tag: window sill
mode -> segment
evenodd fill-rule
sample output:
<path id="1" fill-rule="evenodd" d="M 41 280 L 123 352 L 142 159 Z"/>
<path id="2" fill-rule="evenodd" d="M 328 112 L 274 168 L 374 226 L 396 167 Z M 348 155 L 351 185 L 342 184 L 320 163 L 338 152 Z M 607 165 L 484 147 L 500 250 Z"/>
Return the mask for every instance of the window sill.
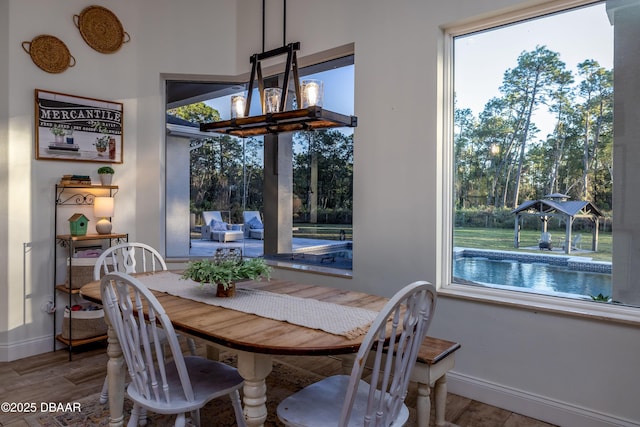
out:
<path id="1" fill-rule="evenodd" d="M 267 264 L 275 268 L 323 275 L 348 279 L 352 279 L 352 271 L 350 270 L 340 269 L 292 262 L 269 260 L 265 260 Z"/>
<path id="2" fill-rule="evenodd" d="M 636 326 L 640 326 L 640 310 L 636 307 L 566 298 L 541 295 L 497 289 L 455 284 L 451 284 L 438 289 L 439 296 L 461 299 L 505 306 L 533 311 L 539 311 L 570 316 L 599 320 Z"/>

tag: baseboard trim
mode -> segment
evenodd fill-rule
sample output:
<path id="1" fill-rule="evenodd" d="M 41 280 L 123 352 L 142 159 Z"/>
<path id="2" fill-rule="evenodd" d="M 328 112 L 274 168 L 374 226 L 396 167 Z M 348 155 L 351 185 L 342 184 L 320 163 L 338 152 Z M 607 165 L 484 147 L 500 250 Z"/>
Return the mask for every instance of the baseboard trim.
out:
<path id="1" fill-rule="evenodd" d="M 44 353 L 53 351 L 53 336 L 49 335 L 12 343 L 0 343 L 0 362 L 8 362 Z"/>
<path id="2" fill-rule="evenodd" d="M 494 406 L 529 417 L 563 427 L 640 427 L 640 423 L 600 413 L 584 408 L 562 402 L 552 401 L 546 397 L 507 387 L 451 371 L 447 375 L 448 392 Z"/>

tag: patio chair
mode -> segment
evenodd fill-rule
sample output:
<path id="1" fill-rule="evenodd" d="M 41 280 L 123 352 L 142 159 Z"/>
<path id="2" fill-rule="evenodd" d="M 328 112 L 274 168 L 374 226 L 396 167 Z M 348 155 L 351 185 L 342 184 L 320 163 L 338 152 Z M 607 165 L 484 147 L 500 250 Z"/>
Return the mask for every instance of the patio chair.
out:
<path id="1" fill-rule="evenodd" d="M 539 249 L 545 249 L 552 250 L 553 246 L 552 242 L 552 238 L 551 234 L 547 232 L 543 232 L 539 241 Z"/>
<path id="2" fill-rule="evenodd" d="M 261 217 L 260 213 L 257 211 L 243 211 L 244 223 L 244 234 L 245 238 L 249 238 L 261 240 L 264 240 L 264 226 Z"/>
<path id="3" fill-rule="evenodd" d="M 571 249 L 573 250 L 577 249 L 581 249 L 581 236 L 580 234 L 576 234 L 571 240 Z M 565 250 L 565 243 L 563 243 L 563 250 Z"/>
<path id="4" fill-rule="evenodd" d="M 93 280 L 100 280 L 102 276 L 111 272 L 122 272 L 127 274 L 131 274 L 139 272 L 153 272 L 167 269 L 166 263 L 159 252 L 155 249 L 147 244 L 135 242 L 126 242 L 107 248 L 97 259 L 94 267 Z M 106 403 L 108 399 L 108 378 L 105 377 L 99 400 L 102 404 Z M 195 342 L 192 338 L 188 338 L 187 342 L 191 355 L 196 355 L 196 347 Z M 159 337 L 162 345 L 166 343 L 165 337 L 161 331 Z"/>
<path id="5" fill-rule="evenodd" d="M 119 272 L 114 272 L 104 276 L 101 281 L 101 296 L 107 316 L 117 335 L 131 381 L 127 388 L 127 395 L 134 403 L 128 426 L 132 427 L 137 425 L 142 411 L 148 410 L 161 414 L 177 414 L 174 426 L 186 426 L 186 412 L 191 412 L 191 421 L 196 426 L 200 425 L 199 410 L 208 402 L 218 397 L 229 396 L 234 409 L 237 425 L 246 426 L 240 401 L 239 390 L 243 385 L 243 380 L 236 369 L 223 363 L 196 356 L 183 356 L 172 324 L 158 300 L 142 283 L 133 277 Z M 160 343 L 160 333 L 165 335 L 169 349 L 166 364 L 163 347 Z M 143 313 L 143 306 L 148 313 Z"/>
<path id="6" fill-rule="evenodd" d="M 426 282 L 414 282 L 396 293 L 379 313 L 366 335 L 357 354 L 350 376 L 344 375 L 331 376 L 309 386 L 283 400 L 277 407 L 278 418 L 287 426 L 359 426 L 363 425 L 402 426 L 408 420 L 409 412 L 404 402 L 412 370 L 417 360 L 418 351 L 425 337 L 435 309 L 436 295 L 435 288 Z M 366 363 L 372 359 L 370 382 L 362 380 Z M 395 345 L 384 345 L 395 341 Z"/>
<path id="7" fill-rule="evenodd" d="M 217 221 L 221 223 L 223 222 L 222 217 L 220 211 L 202 211 L 203 220 L 203 224 L 201 228 L 201 240 L 212 240 L 212 234 L 211 236 L 212 229 L 212 225 L 213 221 Z"/>
<path id="8" fill-rule="evenodd" d="M 228 224 L 222 220 L 221 211 L 203 211 L 203 219 L 204 223 L 201 228 L 201 240 L 216 240 L 225 243 L 231 241 L 243 240 L 244 235 L 239 226 Z"/>

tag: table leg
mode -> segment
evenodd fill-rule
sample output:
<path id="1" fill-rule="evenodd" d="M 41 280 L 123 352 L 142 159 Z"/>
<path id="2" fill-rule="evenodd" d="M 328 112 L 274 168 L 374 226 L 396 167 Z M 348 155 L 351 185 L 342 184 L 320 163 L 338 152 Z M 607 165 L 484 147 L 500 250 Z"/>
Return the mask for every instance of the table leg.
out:
<path id="1" fill-rule="evenodd" d="M 267 418 L 266 397 L 266 385 L 265 380 L 272 369 L 272 359 L 270 355 L 238 351 L 238 371 L 244 380 L 243 394 L 244 414 L 246 422 L 248 427 L 254 427 L 262 426 Z"/>
<path id="2" fill-rule="evenodd" d="M 417 413 L 418 427 L 429 427 L 431 406 L 430 393 L 433 392 L 434 398 L 434 411 L 435 415 L 434 426 L 441 427 L 450 426 L 451 424 L 445 421 L 447 389 L 446 380 L 446 375 L 443 375 L 434 382 L 434 386 L 430 388 L 429 385 L 422 382 L 417 382 Z"/>
<path id="3" fill-rule="evenodd" d="M 429 427 L 431 406 L 430 397 L 430 385 L 418 381 L 417 386 L 417 398 L 416 405 L 417 417 L 417 421 L 418 427 Z"/>
<path id="4" fill-rule="evenodd" d="M 442 427 L 451 425 L 445 421 L 445 413 L 447 392 L 446 375 L 447 374 L 443 375 L 435 381 L 433 389 L 434 394 L 435 416 L 435 427 Z"/>
<path id="5" fill-rule="evenodd" d="M 108 345 L 107 352 L 109 359 L 107 366 L 108 390 L 110 417 L 109 427 L 122 427 L 124 424 L 124 416 L 123 412 L 125 388 L 125 375 L 124 362 L 121 348 L 115 332 L 110 324 L 108 324 Z"/>

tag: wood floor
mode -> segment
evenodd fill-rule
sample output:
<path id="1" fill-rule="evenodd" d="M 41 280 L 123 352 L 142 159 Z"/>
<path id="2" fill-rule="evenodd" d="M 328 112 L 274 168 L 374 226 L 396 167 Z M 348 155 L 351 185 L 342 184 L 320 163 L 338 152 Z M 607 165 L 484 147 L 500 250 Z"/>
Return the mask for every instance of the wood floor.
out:
<path id="1" fill-rule="evenodd" d="M 104 344 L 99 344 L 91 348 L 74 354 L 72 363 L 68 361 L 68 353 L 64 350 L 44 354 L 11 362 L 0 363 L 0 402 L 72 402 L 89 395 L 99 392 L 105 378 L 107 357 Z M 461 427 L 552 427 L 552 425 L 458 396 L 449 393 L 447 400 L 446 421 Z M 278 357 L 276 359 L 322 375 L 329 375 L 339 372 L 340 364 L 336 359 L 328 357 Z M 0 412 L 0 426 L 21 427 L 28 427 L 21 414 Z M 198 351 L 204 355 L 205 350 L 204 346 L 198 346 Z"/>

